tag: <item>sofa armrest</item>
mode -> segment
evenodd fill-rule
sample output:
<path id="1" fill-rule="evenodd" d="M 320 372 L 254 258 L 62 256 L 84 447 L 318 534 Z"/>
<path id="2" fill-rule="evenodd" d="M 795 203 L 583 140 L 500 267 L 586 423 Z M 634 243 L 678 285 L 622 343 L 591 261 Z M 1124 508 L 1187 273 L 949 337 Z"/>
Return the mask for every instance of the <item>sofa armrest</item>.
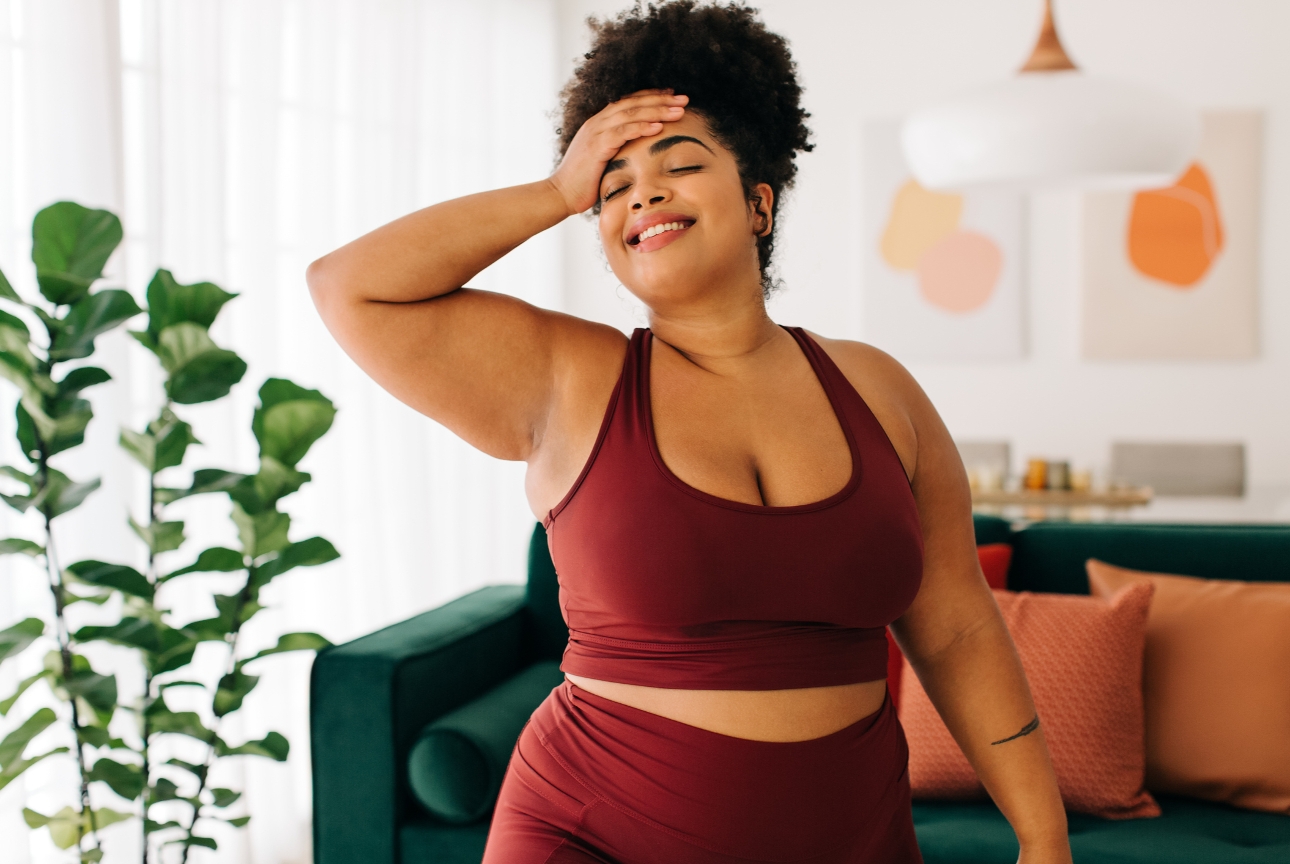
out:
<path id="1" fill-rule="evenodd" d="M 438 608 L 353 641 L 319 652 L 311 672 L 311 750 L 313 774 L 314 850 L 316 864 L 398 864 L 397 829 L 413 803 L 406 784 L 406 755 L 425 724 L 478 697 L 526 666 L 526 628 L 523 585 L 486 587 Z"/>

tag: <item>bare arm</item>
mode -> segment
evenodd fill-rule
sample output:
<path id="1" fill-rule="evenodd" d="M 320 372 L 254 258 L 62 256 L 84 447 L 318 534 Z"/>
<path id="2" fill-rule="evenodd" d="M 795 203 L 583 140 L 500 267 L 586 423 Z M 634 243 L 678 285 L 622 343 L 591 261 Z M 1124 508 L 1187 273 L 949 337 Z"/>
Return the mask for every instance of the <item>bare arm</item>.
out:
<path id="1" fill-rule="evenodd" d="M 659 133 L 665 120 L 680 119 L 678 97 L 656 92 L 632 96 L 609 106 L 580 128 L 555 174 L 546 180 L 472 195 L 437 204 L 395 220 L 313 262 L 306 273 L 310 291 L 323 320 L 344 350 L 377 382 L 403 402 L 439 421 L 477 448 L 500 458 L 529 461 L 562 411 L 621 358 L 622 336 L 611 328 L 534 307 L 509 296 L 462 288 L 472 277 L 529 238 L 590 207 L 597 198 L 605 164 L 627 140 Z"/>
<path id="2" fill-rule="evenodd" d="M 912 484 L 924 533 L 924 575 L 921 590 L 908 612 L 891 625 L 894 635 L 940 715 L 991 796 L 1010 823 L 1022 846 L 1021 861 L 1070 862 L 1066 817 L 1044 736 L 1014 643 L 982 573 L 977 555 L 967 478 L 952 438 L 920 387 L 905 372 L 909 412 L 917 437 L 917 462 Z"/>
<path id="3" fill-rule="evenodd" d="M 1067 864 L 1071 861 L 1065 813 L 1041 727 L 1029 728 L 1037 713 L 1013 642 L 978 563 L 967 478 L 950 433 L 920 387 L 897 361 L 870 346 L 839 340 L 823 340 L 883 426 L 910 476 L 924 535 L 924 568 L 921 589 L 910 609 L 891 625 L 893 634 L 948 728 L 1022 843 L 1022 863 Z"/>

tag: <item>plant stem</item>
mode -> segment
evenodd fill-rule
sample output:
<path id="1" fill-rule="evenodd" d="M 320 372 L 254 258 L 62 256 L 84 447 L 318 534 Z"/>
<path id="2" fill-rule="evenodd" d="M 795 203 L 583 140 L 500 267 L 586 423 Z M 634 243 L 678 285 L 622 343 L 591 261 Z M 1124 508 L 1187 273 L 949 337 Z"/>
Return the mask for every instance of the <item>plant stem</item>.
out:
<path id="1" fill-rule="evenodd" d="M 229 655 L 225 676 L 233 674 L 236 668 L 237 644 L 240 634 L 242 608 L 250 601 L 251 588 L 255 579 L 255 566 L 250 566 L 247 571 L 247 580 L 239 594 L 234 613 L 233 629 L 226 638 L 229 648 Z M 215 743 L 214 738 L 209 745 L 208 753 L 204 762 L 204 769 L 199 778 L 199 787 L 194 798 L 199 799 L 206 786 L 207 779 L 215 757 Z M 192 838 L 195 825 L 199 818 L 202 805 L 200 799 L 193 809 L 192 819 L 186 830 L 188 837 Z M 186 844 L 182 851 L 181 864 L 187 864 L 188 856 L 191 846 Z M 223 718 L 215 719 L 212 731 L 214 737 L 218 737 L 218 730 Z"/>
<path id="2" fill-rule="evenodd" d="M 143 798 L 141 804 L 143 818 L 142 833 L 142 864 L 149 864 L 151 857 L 147 823 L 149 811 L 150 771 L 150 709 L 152 702 L 153 673 L 151 664 L 145 658 L 145 686 L 142 703 L 141 726 L 141 738 L 142 772 L 144 780 Z M 149 503 L 148 508 L 151 528 L 158 520 L 160 515 L 156 497 L 156 471 L 151 471 L 149 477 Z M 155 587 L 157 583 L 156 556 L 150 546 L 146 579 Z"/>
<path id="3" fill-rule="evenodd" d="M 50 587 L 55 600 L 56 626 L 60 655 L 62 661 L 64 681 L 70 685 L 74 674 L 72 658 L 70 633 L 65 618 L 65 603 L 64 586 L 57 563 L 54 546 L 51 518 L 46 513 L 44 522 L 45 532 L 45 557 Z M 99 848 L 94 812 L 91 804 L 84 751 L 80 733 L 79 711 L 75 694 L 69 692 L 77 763 L 80 776 L 80 801 L 83 814 L 88 814 L 90 833 L 94 850 Z M 47 483 L 46 460 L 42 449 L 41 462 L 41 476 Z M 84 838 L 82 822 L 78 829 L 78 850 Z"/>

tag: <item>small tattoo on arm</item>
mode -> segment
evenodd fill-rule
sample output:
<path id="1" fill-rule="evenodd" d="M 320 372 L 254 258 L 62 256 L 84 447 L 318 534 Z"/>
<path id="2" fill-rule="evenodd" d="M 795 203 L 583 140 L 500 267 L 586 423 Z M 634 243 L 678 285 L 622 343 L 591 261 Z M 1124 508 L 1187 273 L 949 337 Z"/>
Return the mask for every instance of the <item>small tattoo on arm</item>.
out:
<path id="1" fill-rule="evenodd" d="M 1037 714 L 1034 719 L 1028 723 L 1017 733 L 1006 738 L 991 742 L 992 745 L 1000 744 L 1032 733 L 1039 725 L 1039 719 Z"/>

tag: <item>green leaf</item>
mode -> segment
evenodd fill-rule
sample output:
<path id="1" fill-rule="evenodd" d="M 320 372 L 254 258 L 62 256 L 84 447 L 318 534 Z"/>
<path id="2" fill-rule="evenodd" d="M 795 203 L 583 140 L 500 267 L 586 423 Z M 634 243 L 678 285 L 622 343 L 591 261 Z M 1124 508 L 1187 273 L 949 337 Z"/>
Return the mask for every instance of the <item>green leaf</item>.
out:
<path id="1" fill-rule="evenodd" d="M 48 405 L 49 411 L 41 404 L 25 397 L 19 405 L 27 417 L 19 416 L 19 439 L 23 447 L 31 446 L 31 452 L 37 450 L 40 442 L 36 438 L 36 433 L 43 442 L 46 457 L 59 453 L 83 443 L 85 430 L 93 416 L 91 404 L 86 400 L 74 397 L 60 400 L 41 400 Z M 30 428 L 23 427 L 30 422 Z"/>
<path id="2" fill-rule="evenodd" d="M 31 643 L 44 634 L 45 626 L 43 620 L 33 617 L 29 617 L 5 629 L 0 631 L 0 662 L 25 650 Z"/>
<path id="3" fill-rule="evenodd" d="M 109 717 L 116 707 L 117 697 L 117 683 L 114 675 L 104 675 L 88 670 L 75 672 L 70 680 L 64 680 L 63 685 L 67 692 L 81 699 L 98 713 L 101 719 L 105 716 Z"/>
<path id="4" fill-rule="evenodd" d="M 200 469 L 194 472 L 192 484 L 187 490 L 168 490 L 175 494 L 167 496 L 169 500 L 162 501 L 162 496 L 158 494 L 158 500 L 166 503 L 194 495 L 229 491 L 248 475 L 216 469 Z"/>
<path id="5" fill-rule="evenodd" d="M 253 515 L 248 514 L 238 503 L 234 502 L 231 517 L 238 530 L 244 553 L 254 558 L 284 549 L 289 545 L 288 535 L 291 518 L 286 514 L 275 511 L 270 511 Z"/>
<path id="6" fill-rule="evenodd" d="M 240 662 L 239 666 L 273 654 L 302 650 L 312 650 L 317 651 L 332 645 L 329 640 L 316 633 L 302 632 L 281 635 L 274 647 L 262 650 L 250 658 Z"/>
<path id="7" fill-rule="evenodd" d="M 161 522 L 156 522 L 146 525 L 140 525 L 132 517 L 128 517 L 128 522 L 131 528 L 145 543 L 154 555 L 178 549 L 185 540 L 184 531 L 184 525 L 183 521 Z"/>
<path id="8" fill-rule="evenodd" d="M 101 606 L 108 602 L 112 596 L 111 592 L 99 594 L 87 595 L 78 595 L 64 588 L 63 596 L 65 606 L 69 606 L 74 603 L 81 602 L 87 602 L 92 604 Z"/>
<path id="9" fill-rule="evenodd" d="M 155 590 L 144 575 L 129 566 L 89 560 L 85 560 L 69 565 L 65 570 L 77 581 L 92 585 L 114 589 L 126 594 L 151 601 L 154 596 Z"/>
<path id="10" fill-rule="evenodd" d="M 108 289 L 84 297 L 75 302 L 63 322 L 63 329 L 55 334 L 49 352 L 50 362 L 56 362 L 87 357 L 94 352 L 94 338 L 118 326 L 141 311 L 133 298 L 128 292 L 118 289 Z"/>
<path id="11" fill-rule="evenodd" d="M 195 712 L 171 712 L 163 700 L 159 699 L 150 706 L 146 713 L 151 727 L 154 732 L 186 735 L 208 744 L 213 741 L 221 743 L 215 733 L 205 727 L 200 718 Z"/>
<path id="12" fill-rule="evenodd" d="M 25 679 L 18 684 L 14 693 L 4 700 L 0 702 L 0 716 L 6 716 L 23 693 L 38 681 L 49 676 L 48 670 L 43 670 Z"/>
<path id="13" fill-rule="evenodd" d="M 57 716 L 53 710 L 47 707 L 42 707 L 35 712 L 16 729 L 7 735 L 0 743 L 0 766 L 6 769 L 17 760 L 21 759 L 23 753 L 31 740 L 57 721 Z"/>
<path id="14" fill-rule="evenodd" d="M 317 391 L 303 388 L 286 379 L 270 378 L 262 386 L 259 392 L 261 403 L 253 415 L 252 429 L 259 444 L 262 457 L 270 457 L 289 467 L 294 467 L 313 445 L 331 427 L 336 411 L 331 401 Z"/>
<path id="15" fill-rule="evenodd" d="M 138 752 L 126 744 L 123 739 L 112 737 L 110 731 L 102 727 L 90 726 L 81 726 L 79 730 L 79 738 L 82 743 L 95 747 L 102 748 L 126 750 L 133 752 Z"/>
<path id="16" fill-rule="evenodd" d="M 214 850 L 218 850 L 218 845 L 215 839 L 207 837 L 195 835 L 188 835 L 190 836 L 177 840 L 169 841 L 162 845 L 178 845 L 186 847 L 197 846 Z"/>
<path id="17" fill-rule="evenodd" d="M 140 795 L 145 785 L 145 779 L 139 765 L 124 764 L 108 758 L 99 758 L 86 775 L 86 780 L 91 782 L 98 781 L 104 782 L 118 795 L 128 800 L 132 800 Z"/>
<path id="18" fill-rule="evenodd" d="M 75 483 L 65 475 L 53 468 L 47 468 L 47 479 L 45 487 L 32 499 L 30 506 L 35 507 L 48 518 L 52 519 L 79 506 L 87 496 L 99 487 L 101 481 L 97 478 L 83 483 Z"/>
<path id="19" fill-rule="evenodd" d="M 101 862 L 104 854 L 102 848 L 95 848 L 87 851 L 83 851 L 80 855 L 80 860 L 81 864 L 97 864 Z"/>
<path id="20" fill-rule="evenodd" d="M 44 554 L 44 547 L 32 541 L 20 538 L 0 539 L 0 555 L 19 554 L 24 554 L 34 558 Z"/>
<path id="21" fill-rule="evenodd" d="M 22 299 L 13 288 L 3 273 L 4 272 L 0 272 L 0 298 L 6 299 L 18 303 L 23 303 Z"/>
<path id="22" fill-rule="evenodd" d="M 87 643 L 93 641 L 105 641 L 150 652 L 156 651 L 160 646 L 160 640 L 158 636 L 158 625 L 152 621 L 136 617 L 124 617 L 116 623 L 109 625 L 87 625 L 72 633 L 73 639 L 80 643 Z"/>
<path id="23" fill-rule="evenodd" d="M 42 294 L 54 304 L 71 304 L 83 297 L 93 282 L 101 277 L 103 267 L 123 237 L 120 221 L 114 214 L 104 210 L 91 210 L 69 201 L 55 203 L 39 211 L 33 222 L 32 260 L 37 265 L 37 279 Z"/>
<path id="24" fill-rule="evenodd" d="M 158 582 L 164 582 L 176 577 L 195 572 L 231 572 L 241 570 L 246 567 L 242 553 L 222 547 L 212 547 L 201 552 L 193 564 L 170 573 L 160 578 Z"/>
<path id="25" fill-rule="evenodd" d="M 26 474 L 18 469 L 11 466 L 0 466 L 0 476 L 6 477 L 26 486 L 29 494 L 23 495 L 10 495 L 0 494 L 0 498 L 20 513 L 30 508 L 35 500 L 37 484 L 35 477 Z"/>
<path id="26" fill-rule="evenodd" d="M 223 305 L 238 295 L 224 291 L 214 284 L 207 282 L 184 285 L 177 282 L 168 270 L 158 269 L 147 289 L 149 320 L 147 331 L 155 341 L 164 329 L 176 323 L 190 322 L 207 329 L 211 326 Z"/>
<path id="27" fill-rule="evenodd" d="M 8 380 L 16 386 L 22 394 L 23 398 L 38 405 L 45 394 L 37 384 L 34 373 L 21 358 L 7 351 L 0 351 L 0 376 Z"/>
<path id="28" fill-rule="evenodd" d="M 299 566 L 316 566 L 335 560 L 341 556 L 330 542 L 320 537 L 315 537 L 290 544 L 281 550 L 276 557 L 257 567 L 255 571 L 255 586 L 262 587 L 274 578 Z"/>
<path id="29" fill-rule="evenodd" d="M 213 713 L 219 718 L 240 708 L 244 699 L 257 685 L 259 677 L 242 672 L 239 668 L 221 678 L 213 700 Z"/>
<path id="30" fill-rule="evenodd" d="M 83 390 L 112 380 L 111 375 L 105 370 L 97 367 L 83 366 L 69 371 L 62 380 L 57 383 L 57 396 L 61 397 L 70 394 L 78 393 Z"/>
<path id="31" fill-rule="evenodd" d="M 19 401 L 15 409 L 16 421 L 16 437 L 24 457 L 34 464 L 38 463 L 40 455 L 39 451 L 40 445 L 37 435 L 34 421 L 23 405 L 22 401 Z"/>
<path id="32" fill-rule="evenodd" d="M 201 782 L 206 775 L 208 768 L 204 765 L 186 762 L 175 758 L 166 760 L 165 764 L 182 768 L 195 776 Z M 168 781 L 159 781 L 158 786 L 163 782 L 170 782 Z"/>
<path id="33" fill-rule="evenodd" d="M 152 435 L 122 428 L 119 440 L 119 445 L 150 473 L 154 473 L 156 442 Z"/>
<path id="34" fill-rule="evenodd" d="M 286 466 L 272 457 L 262 457 L 260 471 L 256 474 L 245 477 L 229 491 L 230 497 L 235 501 L 249 514 L 257 514 L 274 508 L 278 500 L 298 490 L 303 484 L 311 479 L 311 475 Z"/>
<path id="35" fill-rule="evenodd" d="M 241 798 L 241 792 L 224 788 L 212 788 L 210 791 L 213 797 L 213 806 L 222 809 L 230 806 Z"/>
<path id="36" fill-rule="evenodd" d="M 12 762 L 0 772 L 0 789 L 2 789 L 33 765 L 51 756 L 69 752 L 68 747 L 58 747 L 28 759 L 19 759 Z"/>
<path id="37" fill-rule="evenodd" d="M 22 320 L 8 313 L 0 311 L 0 350 L 20 359 L 28 369 L 35 370 L 39 364 L 36 358 L 32 353 L 30 346 L 31 338 L 30 331 Z"/>
<path id="38" fill-rule="evenodd" d="M 221 348 L 214 343 L 205 328 L 191 322 L 182 322 L 165 327 L 157 338 L 156 353 L 169 376 L 166 383 L 167 393 L 173 401 L 182 404 L 192 404 L 215 400 L 227 394 L 233 386 L 241 380 L 247 368 L 245 362 L 233 352 Z"/>
<path id="39" fill-rule="evenodd" d="M 162 822 L 157 822 L 151 819 L 145 819 L 144 828 L 144 834 L 146 835 L 173 828 L 183 828 L 180 822 L 173 820 Z"/>
<path id="40" fill-rule="evenodd" d="M 82 837 L 90 833 L 92 829 L 101 829 L 115 823 L 135 818 L 135 814 L 116 811 L 105 808 L 93 810 L 93 821 L 91 822 L 90 813 L 81 813 L 67 806 L 50 817 L 36 811 L 24 808 L 24 818 L 30 828 L 35 829 L 48 825 L 52 840 L 59 849 L 68 849 L 78 844 Z"/>
<path id="41" fill-rule="evenodd" d="M 183 421 L 167 408 L 161 414 L 158 419 L 149 424 L 148 431 L 154 438 L 156 445 L 156 459 L 153 471 L 158 472 L 167 468 L 178 466 L 182 463 L 189 445 L 201 443 L 193 434 L 191 425 Z"/>
<path id="42" fill-rule="evenodd" d="M 248 755 L 253 755 L 265 757 L 281 762 L 286 760 L 289 752 L 289 744 L 286 738 L 277 732 L 269 732 L 264 738 L 256 741 L 251 741 L 236 747 L 231 747 L 221 741 L 217 742 L 216 750 L 217 756 Z"/>
<path id="43" fill-rule="evenodd" d="M 160 778 L 150 790 L 149 803 L 179 799 L 178 786 L 172 781 L 165 778 Z M 171 760 L 172 763 L 176 760 Z"/>
<path id="44" fill-rule="evenodd" d="M 251 820 L 251 816 L 248 815 L 224 820 L 229 824 L 238 828 L 244 827 Z"/>

